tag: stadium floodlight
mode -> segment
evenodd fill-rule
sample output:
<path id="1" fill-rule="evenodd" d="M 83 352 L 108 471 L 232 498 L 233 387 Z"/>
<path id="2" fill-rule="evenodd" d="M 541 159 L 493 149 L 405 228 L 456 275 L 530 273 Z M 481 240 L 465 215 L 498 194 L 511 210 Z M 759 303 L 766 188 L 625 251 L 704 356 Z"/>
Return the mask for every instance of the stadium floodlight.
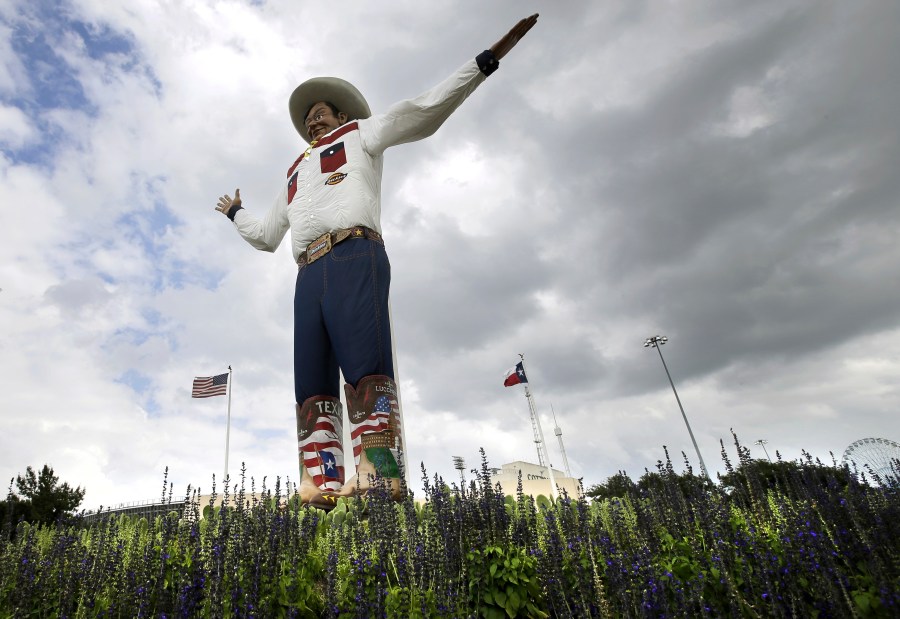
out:
<path id="1" fill-rule="evenodd" d="M 652 347 L 656 348 L 671 386 L 694 447 L 697 454 L 702 471 L 709 481 L 712 482 L 699 449 L 687 417 L 684 410 L 661 351 L 661 346 L 667 343 L 668 337 L 657 335 L 646 339 L 644 343 L 644 347 Z"/>
<path id="2" fill-rule="evenodd" d="M 459 471 L 461 480 L 462 488 L 464 488 L 465 484 L 464 471 L 465 467 L 464 458 L 457 456 L 452 456 L 454 467 Z"/>
<path id="3" fill-rule="evenodd" d="M 769 441 L 765 439 L 760 439 L 756 441 L 755 440 L 755 444 L 762 447 L 766 456 L 770 463 L 771 462 L 771 458 L 768 453 L 765 446 Z"/>

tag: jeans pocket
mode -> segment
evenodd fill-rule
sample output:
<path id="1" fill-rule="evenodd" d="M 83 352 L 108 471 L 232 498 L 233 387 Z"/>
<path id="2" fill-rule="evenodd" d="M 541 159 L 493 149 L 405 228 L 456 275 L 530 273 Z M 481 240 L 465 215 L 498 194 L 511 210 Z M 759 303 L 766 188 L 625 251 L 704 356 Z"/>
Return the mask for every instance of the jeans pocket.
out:
<path id="1" fill-rule="evenodd" d="M 358 239 L 354 238 L 334 246 L 330 254 L 331 259 L 338 262 L 357 259 L 371 256 L 371 241 L 367 239 Z"/>

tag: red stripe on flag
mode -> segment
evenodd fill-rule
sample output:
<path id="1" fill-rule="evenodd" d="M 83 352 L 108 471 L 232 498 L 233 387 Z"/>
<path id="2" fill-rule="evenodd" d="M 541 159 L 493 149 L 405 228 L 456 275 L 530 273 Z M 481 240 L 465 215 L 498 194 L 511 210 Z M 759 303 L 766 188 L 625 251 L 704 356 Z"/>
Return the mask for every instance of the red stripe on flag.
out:
<path id="1" fill-rule="evenodd" d="M 227 394 L 228 380 L 229 375 L 227 373 L 209 377 L 195 377 L 192 386 L 192 398 L 204 398 Z"/>
<path id="2" fill-rule="evenodd" d="M 342 444 L 338 441 L 317 441 L 302 445 L 300 449 L 301 453 L 314 453 L 319 451 L 328 450 L 328 448 L 336 448 L 342 451 Z"/>
<path id="3" fill-rule="evenodd" d="M 331 478 L 327 478 L 323 476 L 313 476 L 313 483 L 322 490 L 329 490 L 336 491 L 341 489 L 342 483 L 338 480 Z"/>
<path id="4" fill-rule="evenodd" d="M 321 431 L 326 431 L 331 432 L 336 434 L 336 430 L 334 424 L 326 417 L 320 419 L 315 425 L 312 432 Z"/>
<path id="5" fill-rule="evenodd" d="M 353 428 L 351 432 L 351 438 L 355 439 L 364 433 L 379 432 L 389 428 L 389 421 L 390 417 L 388 413 L 383 413 L 370 417 Z"/>

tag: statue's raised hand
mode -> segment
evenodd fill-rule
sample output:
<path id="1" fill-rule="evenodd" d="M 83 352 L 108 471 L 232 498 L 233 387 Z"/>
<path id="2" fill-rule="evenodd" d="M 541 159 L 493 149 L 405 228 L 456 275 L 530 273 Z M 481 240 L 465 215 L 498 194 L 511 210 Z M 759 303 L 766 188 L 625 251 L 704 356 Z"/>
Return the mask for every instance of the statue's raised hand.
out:
<path id="1" fill-rule="evenodd" d="M 490 49 L 496 59 L 499 60 L 505 56 L 536 23 L 539 15 L 534 14 L 519 21 L 509 32 L 493 45 Z"/>
<path id="2" fill-rule="evenodd" d="M 220 197 L 216 209 L 227 216 L 229 211 L 232 206 L 240 206 L 242 202 L 239 189 L 236 188 L 234 200 L 227 194 Z"/>

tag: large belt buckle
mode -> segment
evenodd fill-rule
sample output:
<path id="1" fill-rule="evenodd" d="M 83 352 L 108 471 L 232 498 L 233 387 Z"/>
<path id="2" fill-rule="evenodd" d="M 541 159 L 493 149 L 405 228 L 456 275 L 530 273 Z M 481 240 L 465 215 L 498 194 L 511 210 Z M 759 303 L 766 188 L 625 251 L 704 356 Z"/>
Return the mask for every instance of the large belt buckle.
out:
<path id="1" fill-rule="evenodd" d="M 330 252 L 332 248 L 332 240 L 331 233 L 326 233 L 311 243 L 309 245 L 307 249 L 307 263 L 310 264 Z"/>

